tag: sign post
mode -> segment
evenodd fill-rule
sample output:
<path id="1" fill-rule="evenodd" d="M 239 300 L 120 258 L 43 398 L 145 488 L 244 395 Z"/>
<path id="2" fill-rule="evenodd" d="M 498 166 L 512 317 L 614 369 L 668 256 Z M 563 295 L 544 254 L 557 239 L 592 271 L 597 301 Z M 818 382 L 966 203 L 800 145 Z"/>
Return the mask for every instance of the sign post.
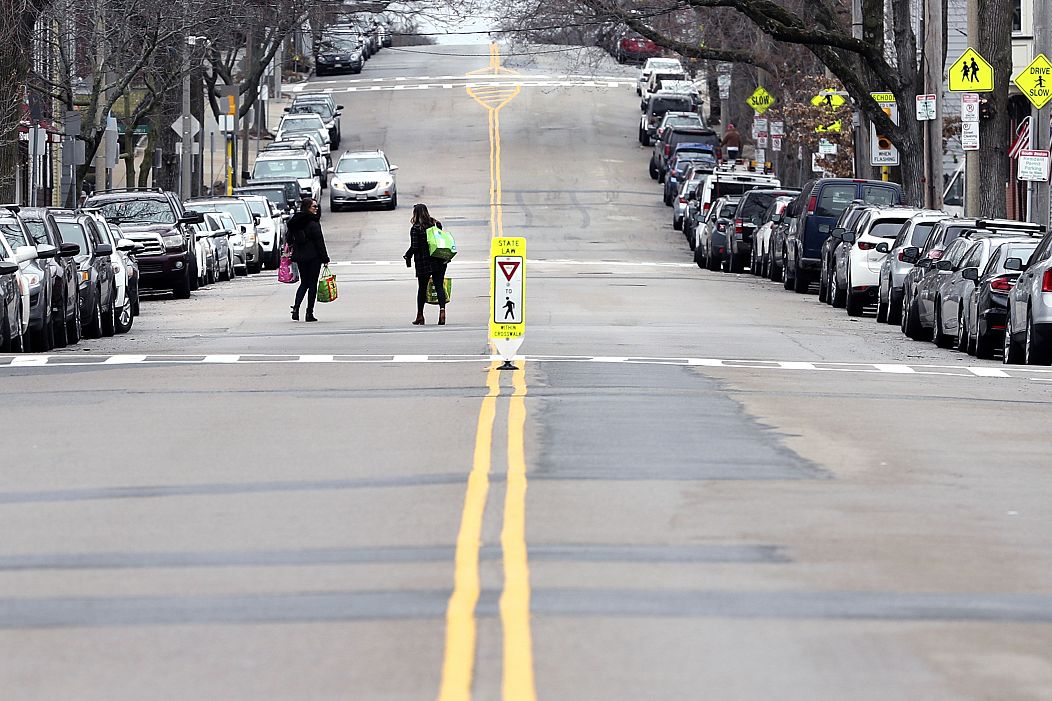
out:
<path id="1" fill-rule="evenodd" d="M 490 305 L 489 340 L 505 363 L 498 369 L 515 369 L 512 361 L 523 340 L 525 329 L 525 278 L 526 244 L 525 237 L 498 237 L 491 240 L 490 262 L 491 284 Z"/>

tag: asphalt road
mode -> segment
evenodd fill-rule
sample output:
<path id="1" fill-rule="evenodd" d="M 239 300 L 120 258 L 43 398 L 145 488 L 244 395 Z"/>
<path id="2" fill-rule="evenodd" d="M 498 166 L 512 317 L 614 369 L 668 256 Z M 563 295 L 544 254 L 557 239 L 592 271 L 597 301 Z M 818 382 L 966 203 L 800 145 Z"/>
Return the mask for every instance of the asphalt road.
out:
<path id="1" fill-rule="evenodd" d="M 323 221 L 340 286 L 340 300 L 318 308 L 318 325 L 290 321 L 291 291 L 271 272 L 202 290 L 189 300 L 151 299 L 129 336 L 87 342 L 46 359 L 0 358 L 2 462 L 0 478 L 0 689 L 17 699 L 521 699 L 1046 700 L 1052 697 L 1052 562 L 1048 385 L 1052 374 L 962 358 L 751 277 L 698 271 L 646 171 L 647 152 L 635 143 L 638 108 L 629 70 L 560 53 L 502 57 L 500 79 L 463 77 L 491 65 L 486 45 L 382 51 L 361 75 L 314 80 L 305 89 L 332 89 L 344 106 L 344 149 L 383 148 L 400 167 L 398 211 L 326 213 Z M 517 372 L 492 370 L 486 339 L 489 239 L 493 233 L 491 163 L 500 154 L 503 234 L 528 238 L 528 328 Z M 449 326 L 413 327 L 415 281 L 402 262 L 411 204 L 423 200 L 458 238 Z M 500 102 L 498 147 L 488 111 Z"/>

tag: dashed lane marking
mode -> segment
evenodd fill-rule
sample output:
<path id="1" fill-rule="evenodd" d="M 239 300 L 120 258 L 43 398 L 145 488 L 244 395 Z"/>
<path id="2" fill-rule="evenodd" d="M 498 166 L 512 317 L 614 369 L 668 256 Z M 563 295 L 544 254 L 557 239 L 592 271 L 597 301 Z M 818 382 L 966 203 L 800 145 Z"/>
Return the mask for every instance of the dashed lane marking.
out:
<path id="1" fill-rule="evenodd" d="M 921 375 L 1001 380 L 1052 381 L 1052 368 L 1021 366 L 992 367 L 925 364 L 765 360 L 759 359 L 698 358 L 676 357 L 524 355 L 515 359 L 533 363 L 631 364 L 795 372 L 832 372 L 914 376 Z M 246 353 L 242 354 L 110 354 L 86 355 L 71 353 L 44 355 L 0 356 L 0 371 L 30 371 L 71 367 L 94 367 L 107 368 L 137 366 L 298 364 L 408 364 L 488 363 L 500 360 L 499 356 L 477 355 L 367 355 L 345 354 L 319 355 Z"/>

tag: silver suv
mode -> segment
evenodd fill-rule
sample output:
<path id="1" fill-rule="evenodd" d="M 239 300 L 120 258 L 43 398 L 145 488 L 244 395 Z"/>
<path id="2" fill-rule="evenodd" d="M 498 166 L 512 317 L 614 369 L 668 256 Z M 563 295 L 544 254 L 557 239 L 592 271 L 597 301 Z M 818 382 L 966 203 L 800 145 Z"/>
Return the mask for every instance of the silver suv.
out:
<path id="1" fill-rule="evenodd" d="M 329 189 L 330 209 L 335 212 L 348 205 L 382 204 L 391 211 L 397 207 L 397 186 L 395 174 L 399 167 L 395 165 L 391 165 L 383 151 L 374 151 L 348 152 L 342 154 L 335 168 L 330 171 L 330 185 Z"/>
<path id="2" fill-rule="evenodd" d="M 1004 269 L 1020 271 L 1020 275 L 1008 297 L 1008 312 L 1004 342 L 1004 363 L 1025 363 L 1029 365 L 1052 365 L 1052 234 L 1046 233 L 1027 262 L 1017 258 L 1009 258 L 1004 263 Z"/>

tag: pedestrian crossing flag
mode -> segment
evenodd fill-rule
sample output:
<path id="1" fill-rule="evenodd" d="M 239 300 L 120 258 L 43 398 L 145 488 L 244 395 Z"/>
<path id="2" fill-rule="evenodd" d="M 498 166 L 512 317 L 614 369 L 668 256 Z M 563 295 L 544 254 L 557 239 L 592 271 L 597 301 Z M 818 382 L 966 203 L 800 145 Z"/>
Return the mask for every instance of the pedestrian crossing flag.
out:
<path id="1" fill-rule="evenodd" d="M 1052 97 L 1052 63 L 1044 54 L 1040 54 L 1013 80 L 1026 97 L 1031 101 L 1035 108 L 1040 109 L 1046 105 Z"/>
<path id="2" fill-rule="evenodd" d="M 994 88 L 994 79 L 992 66 L 976 51 L 970 47 L 949 67 L 947 77 L 948 90 L 952 92 L 972 92 L 977 93 L 992 92 Z"/>
<path id="3" fill-rule="evenodd" d="M 491 240 L 490 263 L 491 286 L 489 339 L 499 355 L 507 362 L 512 359 L 522 342 L 525 330 L 525 276 L 526 240 L 520 237 L 499 237 Z"/>

